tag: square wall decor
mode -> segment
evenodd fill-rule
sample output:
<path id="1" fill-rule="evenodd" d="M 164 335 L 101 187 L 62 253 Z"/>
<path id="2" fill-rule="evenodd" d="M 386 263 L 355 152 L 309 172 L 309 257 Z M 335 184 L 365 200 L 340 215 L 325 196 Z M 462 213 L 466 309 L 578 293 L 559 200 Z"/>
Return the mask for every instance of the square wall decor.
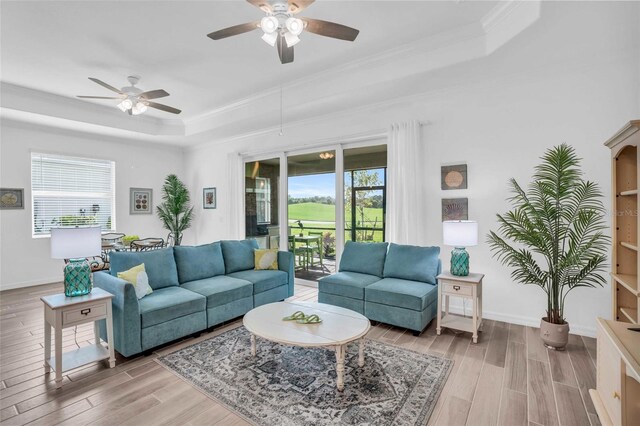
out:
<path id="1" fill-rule="evenodd" d="M 24 188 L 0 188 L 0 209 L 24 209 Z"/>
<path id="2" fill-rule="evenodd" d="M 452 199 L 442 199 L 442 221 L 451 220 L 468 220 L 468 198 L 454 198 Z"/>
<path id="3" fill-rule="evenodd" d="M 441 189 L 444 190 L 467 189 L 467 164 L 457 164 L 459 165 L 441 166 Z"/>
<path id="4" fill-rule="evenodd" d="M 130 188 L 130 214 L 152 214 L 152 194 L 153 190 L 149 188 Z"/>

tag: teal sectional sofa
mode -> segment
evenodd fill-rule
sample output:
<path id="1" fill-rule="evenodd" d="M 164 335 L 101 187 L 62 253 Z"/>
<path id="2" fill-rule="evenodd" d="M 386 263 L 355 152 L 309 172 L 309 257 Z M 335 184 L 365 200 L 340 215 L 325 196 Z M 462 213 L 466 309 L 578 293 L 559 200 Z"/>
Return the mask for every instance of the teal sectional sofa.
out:
<path id="1" fill-rule="evenodd" d="M 437 314 L 437 276 L 441 272 L 440 247 L 423 247 L 382 243 L 369 243 L 347 242 L 340 261 L 339 272 L 319 280 L 318 302 L 344 307 L 365 315 L 369 319 L 413 330 L 418 335 Z"/>
<path id="2" fill-rule="evenodd" d="M 124 356 L 128 357 L 243 315 L 253 308 L 264 304 L 283 300 L 293 295 L 294 287 L 294 256 L 288 252 L 278 252 L 278 270 L 254 270 L 254 250 L 259 247 L 255 240 L 224 241 L 198 246 L 179 246 L 144 252 L 111 252 L 110 257 L 110 271 L 102 271 L 94 273 L 94 285 L 114 294 L 113 303 L 114 349 Z M 117 277 L 118 272 L 125 271 L 144 262 L 152 292 L 138 301 L 133 285 Z M 106 328 L 103 320 L 100 326 L 101 337 L 106 338 Z"/>

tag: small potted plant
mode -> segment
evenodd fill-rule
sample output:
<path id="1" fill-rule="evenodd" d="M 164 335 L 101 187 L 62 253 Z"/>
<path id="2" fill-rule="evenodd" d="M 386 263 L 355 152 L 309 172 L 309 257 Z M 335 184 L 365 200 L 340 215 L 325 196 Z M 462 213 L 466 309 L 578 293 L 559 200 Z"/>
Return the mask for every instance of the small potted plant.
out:
<path id="1" fill-rule="evenodd" d="M 304 230 L 304 226 L 301 220 L 297 220 L 298 228 L 299 226 L 300 230 L 299 236 L 302 237 L 304 236 L 303 232 Z"/>
<path id="2" fill-rule="evenodd" d="M 174 173 L 166 177 L 165 182 L 162 188 L 162 195 L 163 202 L 156 207 L 156 211 L 164 226 L 173 235 L 174 245 L 179 246 L 181 242 L 184 231 L 189 228 L 194 217 L 193 208 L 190 203 L 190 197 L 188 189 Z"/>
<path id="3" fill-rule="evenodd" d="M 569 325 L 564 316 L 564 308 L 567 295 L 576 288 L 601 286 L 607 281 L 603 275 L 606 265 L 609 238 L 604 233 L 606 226 L 604 219 L 606 211 L 601 200 L 602 195 L 597 183 L 583 180 L 580 168 L 580 160 L 572 147 L 563 144 L 546 151 L 526 191 L 513 179 L 509 180 L 513 195 L 509 199 L 514 208 L 510 211 L 497 217 L 499 228 L 497 232 L 491 231 L 486 239 L 493 253 L 504 265 L 512 268 L 511 276 L 516 282 L 538 285 L 547 295 L 546 316 L 542 318 L 540 328 L 541 339 L 547 347 L 563 350 L 568 341 Z"/>

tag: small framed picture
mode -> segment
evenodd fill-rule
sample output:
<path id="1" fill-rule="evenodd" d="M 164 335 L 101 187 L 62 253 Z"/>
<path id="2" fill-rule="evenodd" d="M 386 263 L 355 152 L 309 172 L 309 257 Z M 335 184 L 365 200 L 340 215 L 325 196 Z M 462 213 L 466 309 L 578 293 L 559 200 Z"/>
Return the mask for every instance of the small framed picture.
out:
<path id="1" fill-rule="evenodd" d="M 24 188 L 0 188 L 0 209 L 24 209 Z"/>
<path id="2" fill-rule="evenodd" d="M 210 188 L 203 188 L 203 208 L 206 209 L 216 209 L 217 202 L 216 193 L 216 189 L 217 188 L 214 187 Z"/>
<path id="3" fill-rule="evenodd" d="M 441 166 L 441 189 L 444 190 L 467 189 L 467 164 L 457 164 L 459 165 Z"/>
<path id="4" fill-rule="evenodd" d="M 453 199 L 442 199 L 442 221 L 451 220 L 468 220 L 468 198 L 455 198 Z"/>
<path id="5" fill-rule="evenodd" d="M 130 188 L 130 214 L 152 214 L 152 194 L 153 190 L 149 188 Z"/>

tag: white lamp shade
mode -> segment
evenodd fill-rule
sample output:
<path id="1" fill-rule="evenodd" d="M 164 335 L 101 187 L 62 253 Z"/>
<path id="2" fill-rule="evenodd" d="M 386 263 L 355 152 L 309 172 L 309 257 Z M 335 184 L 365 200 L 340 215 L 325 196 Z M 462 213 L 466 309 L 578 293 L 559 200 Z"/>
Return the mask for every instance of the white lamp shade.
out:
<path id="1" fill-rule="evenodd" d="M 55 259 L 72 259 L 83 258 L 100 255 L 101 253 L 101 227 L 68 228 L 51 228 L 51 257 Z"/>
<path id="2" fill-rule="evenodd" d="M 446 245 L 456 247 L 465 247 L 476 246 L 478 243 L 478 225 L 476 221 L 464 220 L 459 221 L 443 221 L 443 243 Z"/>

